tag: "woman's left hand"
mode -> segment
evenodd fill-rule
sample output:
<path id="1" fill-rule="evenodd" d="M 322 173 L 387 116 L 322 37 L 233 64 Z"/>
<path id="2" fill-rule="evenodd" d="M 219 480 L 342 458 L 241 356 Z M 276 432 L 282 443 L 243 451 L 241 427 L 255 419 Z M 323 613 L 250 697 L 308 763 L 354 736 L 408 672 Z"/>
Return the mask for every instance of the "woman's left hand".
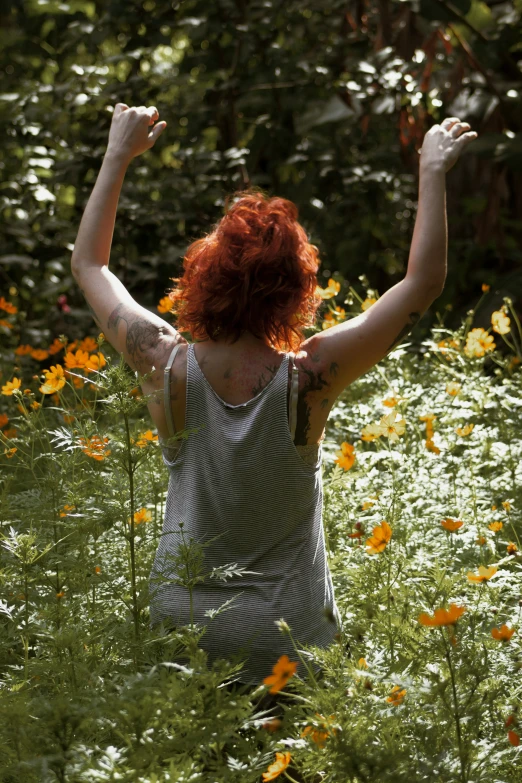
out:
<path id="1" fill-rule="evenodd" d="M 159 117 L 159 113 L 156 107 L 129 107 L 123 103 L 117 103 L 114 110 L 110 130 L 107 151 L 122 157 L 129 161 L 152 147 L 165 128 L 166 122 L 157 123 L 149 133 L 149 129 Z"/>

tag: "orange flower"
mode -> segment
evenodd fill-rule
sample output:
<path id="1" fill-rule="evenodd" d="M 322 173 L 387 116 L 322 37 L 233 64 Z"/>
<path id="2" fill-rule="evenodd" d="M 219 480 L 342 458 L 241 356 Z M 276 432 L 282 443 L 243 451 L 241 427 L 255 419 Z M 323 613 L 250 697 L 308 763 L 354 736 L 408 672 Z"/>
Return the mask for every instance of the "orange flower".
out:
<path id="1" fill-rule="evenodd" d="M 488 292 L 490 289 L 490 285 L 488 284 L 483 283 L 482 286 L 482 291 L 484 292 Z"/>
<path id="2" fill-rule="evenodd" d="M 95 568 L 95 572 L 96 574 L 100 574 L 101 572 L 101 568 L 100 566 L 96 566 Z"/>
<path id="3" fill-rule="evenodd" d="M 64 414 L 63 414 L 63 419 L 65 423 L 71 423 L 76 420 L 74 415 Z"/>
<path id="4" fill-rule="evenodd" d="M 454 520 L 447 518 L 441 521 L 441 525 L 448 531 L 453 532 L 463 526 L 463 522 L 458 520 Z"/>
<path id="5" fill-rule="evenodd" d="M 504 524 L 500 521 L 494 521 L 488 525 L 488 528 L 495 532 L 497 532 L 501 530 Z"/>
<path id="6" fill-rule="evenodd" d="M 362 510 L 366 510 L 374 505 L 374 503 L 370 501 L 366 501 L 361 505 Z"/>
<path id="7" fill-rule="evenodd" d="M 366 540 L 367 554 L 376 554 L 382 552 L 390 541 L 392 533 L 391 526 L 384 520 L 381 525 L 373 527 L 373 535 Z"/>
<path id="8" fill-rule="evenodd" d="M 494 639 L 501 641 L 509 641 L 514 633 L 515 633 L 515 629 L 510 629 L 505 623 L 499 628 L 494 628 L 491 630 L 491 634 Z"/>
<path id="9" fill-rule="evenodd" d="M 42 361 L 48 358 L 49 354 L 47 350 L 41 349 L 33 349 L 30 354 L 32 358 L 38 361 Z"/>
<path id="10" fill-rule="evenodd" d="M 507 545 L 507 550 L 508 554 L 515 554 L 518 550 L 518 549 L 515 543 L 513 542 L 509 542 Z"/>
<path id="11" fill-rule="evenodd" d="M 17 378 L 13 378 L 12 381 L 8 381 L 5 385 L 2 386 L 1 393 L 7 396 L 12 395 L 14 391 L 20 389 L 21 385 L 21 379 Z"/>
<path id="12" fill-rule="evenodd" d="M 52 344 L 47 348 L 49 355 L 53 355 L 57 353 L 64 348 L 64 347 L 63 343 L 58 339 L 60 338 L 55 338 Z"/>
<path id="13" fill-rule="evenodd" d="M 400 690 L 400 686 L 394 686 L 389 697 L 387 697 L 387 701 L 391 703 L 394 706 L 401 704 L 403 699 L 406 694 L 406 689 Z"/>
<path id="14" fill-rule="evenodd" d="M 458 606 L 451 602 L 449 609 L 439 608 L 435 610 L 433 617 L 432 617 L 426 613 L 421 613 L 418 618 L 418 622 L 426 626 L 451 626 L 455 624 L 460 617 L 467 609 L 463 606 Z"/>
<path id="15" fill-rule="evenodd" d="M 340 290 L 341 284 L 332 278 L 328 279 L 328 287 L 324 289 L 319 286 L 316 286 L 315 293 L 319 295 L 323 300 L 332 298 L 338 294 Z"/>
<path id="16" fill-rule="evenodd" d="M 483 536 L 478 536 L 480 537 L 476 539 L 476 543 L 479 545 L 483 545 L 486 543 L 487 539 Z"/>
<path id="17" fill-rule="evenodd" d="M 387 407 L 395 407 L 398 403 L 399 402 L 398 398 L 394 397 L 389 397 L 383 400 L 382 399 L 382 404 Z"/>
<path id="18" fill-rule="evenodd" d="M 79 440 L 83 452 L 97 461 L 103 460 L 106 456 L 110 455 L 111 451 L 106 449 L 109 439 L 105 437 L 102 440 L 97 434 L 88 439 L 80 438 Z"/>
<path id="19" fill-rule="evenodd" d="M 361 666 L 359 667 L 368 669 L 368 665 L 365 658 L 363 657 L 361 657 L 358 661 L 358 666 Z"/>
<path id="20" fill-rule="evenodd" d="M 13 447 L 9 449 L 4 449 L 3 455 L 4 454 L 8 459 L 12 458 L 17 450 L 17 448 L 15 447 Z"/>
<path id="21" fill-rule="evenodd" d="M 95 338 L 91 336 L 86 336 L 81 342 L 79 348 L 83 351 L 91 352 L 98 350 L 98 344 Z"/>
<path id="22" fill-rule="evenodd" d="M 273 674 L 263 679 L 263 683 L 267 686 L 272 686 L 269 690 L 270 694 L 275 694 L 285 687 L 290 678 L 295 674 L 299 662 L 291 662 L 286 654 L 283 654 L 278 660 L 272 669 Z"/>
<path id="23" fill-rule="evenodd" d="M 65 504 L 62 508 L 59 513 L 60 517 L 64 517 L 68 516 L 68 512 L 73 511 L 74 511 L 76 506 L 72 505 Z"/>
<path id="24" fill-rule="evenodd" d="M 262 728 L 271 732 L 274 732 L 282 726 L 282 721 L 277 718 L 272 718 L 262 723 Z"/>
<path id="25" fill-rule="evenodd" d="M 91 354 L 88 359 L 87 364 L 86 371 L 94 370 L 98 371 L 102 369 L 106 364 L 106 360 L 104 356 L 100 351 L 96 354 Z"/>
<path id="26" fill-rule="evenodd" d="M 8 329 L 14 329 L 13 324 L 10 323 L 4 319 L 0 319 L 0 326 L 4 327 Z"/>
<path id="27" fill-rule="evenodd" d="M 84 369 L 87 365 L 89 358 L 89 354 L 85 350 L 78 349 L 74 355 L 71 351 L 67 351 L 64 358 L 64 362 L 65 366 L 69 369 Z"/>
<path id="28" fill-rule="evenodd" d="M 478 575 L 473 574 L 472 572 L 468 572 L 467 576 L 468 580 L 476 583 L 480 583 L 491 578 L 497 572 L 498 568 L 494 566 L 487 568 L 483 566 L 479 566 Z"/>
<path id="29" fill-rule="evenodd" d="M 8 414 L 2 413 L 0 415 L 0 428 L 2 428 L 8 424 L 9 419 L 7 415 Z"/>
<path id="30" fill-rule="evenodd" d="M 17 432 L 16 428 L 12 427 L 4 430 L 3 429 L 3 433 L 6 438 L 10 439 L 16 437 Z"/>
<path id="31" fill-rule="evenodd" d="M 437 454 L 440 454 L 440 449 L 435 445 L 434 441 L 430 438 L 428 438 L 425 443 L 426 449 L 431 451 Z"/>
<path id="32" fill-rule="evenodd" d="M 65 592 L 63 591 L 59 591 L 61 592 L 56 593 L 56 597 L 60 599 L 61 598 L 65 596 Z"/>
<path id="33" fill-rule="evenodd" d="M 345 470 L 349 470 L 353 465 L 356 459 L 354 446 L 346 442 L 341 443 L 341 450 L 335 452 L 337 459 L 333 461 L 339 465 Z"/>
<path id="34" fill-rule="evenodd" d="M 311 733 L 313 741 L 321 748 L 323 748 L 325 744 L 325 740 L 330 736 L 330 731 L 329 722 L 335 719 L 335 715 L 331 715 L 327 721 L 321 714 L 315 713 L 321 720 L 322 726 L 328 730 L 322 731 L 311 725 L 306 726 L 299 736 L 304 737 Z M 334 735 L 336 733 L 336 729 L 332 727 L 331 731 Z"/>
<path id="35" fill-rule="evenodd" d="M 508 733 L 508 739 L 511 745 L 515 746 L 513 747 L 518 747 L 520 744 L 520 739 L 519 735 L 515 732 L 511 730 Z"/>
<path id="36" fill-rule="evenodd" d="M 154 435 L 151 430 L 147 430 L 145 433 L 141 434 L 135 444 L 137 446 L 140 448 L 143 448 L 154 442 L 158 441 L 158 435 Z"/>
<path id="37" fill-rule="evenodd" d="M 361 307 L 361 311 L 365 311 L 371 307 L 377 300 L 377 299 L 372 297 L 368 297 L 362 302 Z"/>
<path id="38" fill-rule="evenodd" d="M 290 752 L 276 752 L 276 761 L 269 766 L 267 772 L 262 773 L 263 783 L 268 783 L 276 778 L 286 769 L 290 762 L 291 758 Z"/>
<path id="39" fill-rule="evenodd" d="M 161 298 L 157 307 L 158 311 L 161 313 L 166 313 L 171 311 L 173 307 L 174 303 L 168 296 Z"/>
<path id="40" fill-rule="evenodd" d="M 4 297 L 2 295 L 0 298 L 0 309 L 4 310 L 6 312 L 11 314 L 15 314 L 18 312 L 18 308 L 11 303 L 6 301 Z"/>
<path id="41" fill-rule="evenodd" d="M 17 355 L 25 355 L 30 354 L 33 350 L 33 349 L 30 345 L 26 344 L 21 344 L 13 351 Z"/>

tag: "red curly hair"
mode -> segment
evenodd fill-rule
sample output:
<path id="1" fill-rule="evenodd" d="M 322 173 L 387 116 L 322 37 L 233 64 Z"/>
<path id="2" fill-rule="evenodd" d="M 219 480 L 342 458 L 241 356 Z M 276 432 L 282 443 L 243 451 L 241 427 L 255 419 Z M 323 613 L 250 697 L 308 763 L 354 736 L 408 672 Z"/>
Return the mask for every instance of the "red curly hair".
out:
<path id="1" fill-rule="evenodd" d="M 225 214 L 205 237 L 191 243 L 184 257 L 182 277 L 170 279 L 179 285 L 166 294 L 173 304 L 171 311 L 177 316 L 176 329 L 191 333 L 192 339 L 215 340 L 218 335 L 236 342 L 246 329 L 278 350 L 298 352 L 304 338 L 303 329 L 314 325 L 316 314 L 323 300 L 316 292 L 317 282 L 316 272 L 320 264 L 317 247 L 308 242 L 306 232 L 298 222 L 298 209 L 294 203 L 284 198 L 267 196 L 260 188 L 254 186 L 231 194 L 240 198 L 229 208 L 230 194 L 225 199 Z"/>

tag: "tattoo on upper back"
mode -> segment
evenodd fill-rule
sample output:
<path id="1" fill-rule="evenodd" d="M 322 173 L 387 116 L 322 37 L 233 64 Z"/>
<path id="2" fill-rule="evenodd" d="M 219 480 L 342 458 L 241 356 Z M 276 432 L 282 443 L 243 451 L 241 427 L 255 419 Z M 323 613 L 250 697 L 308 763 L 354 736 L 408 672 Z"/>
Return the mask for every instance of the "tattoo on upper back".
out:
<path id="1" fill-rule="evenodd" d="M 398 335 L 387 350 L 387 353 L 399 344 L 406 335 L 412 330 L 416 323 L 420 320 L 421 316 L 418 312 L 414 312 L 409 314 L 410 322 L 404 325 Z"/>

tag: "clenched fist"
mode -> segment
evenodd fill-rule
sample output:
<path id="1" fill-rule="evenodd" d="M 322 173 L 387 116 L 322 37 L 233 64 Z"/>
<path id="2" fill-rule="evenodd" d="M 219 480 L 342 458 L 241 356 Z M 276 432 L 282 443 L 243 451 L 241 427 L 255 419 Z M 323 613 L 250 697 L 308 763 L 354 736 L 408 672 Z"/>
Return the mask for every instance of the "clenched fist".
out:
<path id="1" fill-rule="evenodd" d="M 474 131 L 469 130 L 470 124 L 462 122 L 457 118 L 445 118 L 440 125 L 434 125 L 425 135 L 420 153 L 420 166 L 442 170 L 445 174 L 452 168 L 464 148 L 468 143 L 476 138 L 478 134 Z"/>

